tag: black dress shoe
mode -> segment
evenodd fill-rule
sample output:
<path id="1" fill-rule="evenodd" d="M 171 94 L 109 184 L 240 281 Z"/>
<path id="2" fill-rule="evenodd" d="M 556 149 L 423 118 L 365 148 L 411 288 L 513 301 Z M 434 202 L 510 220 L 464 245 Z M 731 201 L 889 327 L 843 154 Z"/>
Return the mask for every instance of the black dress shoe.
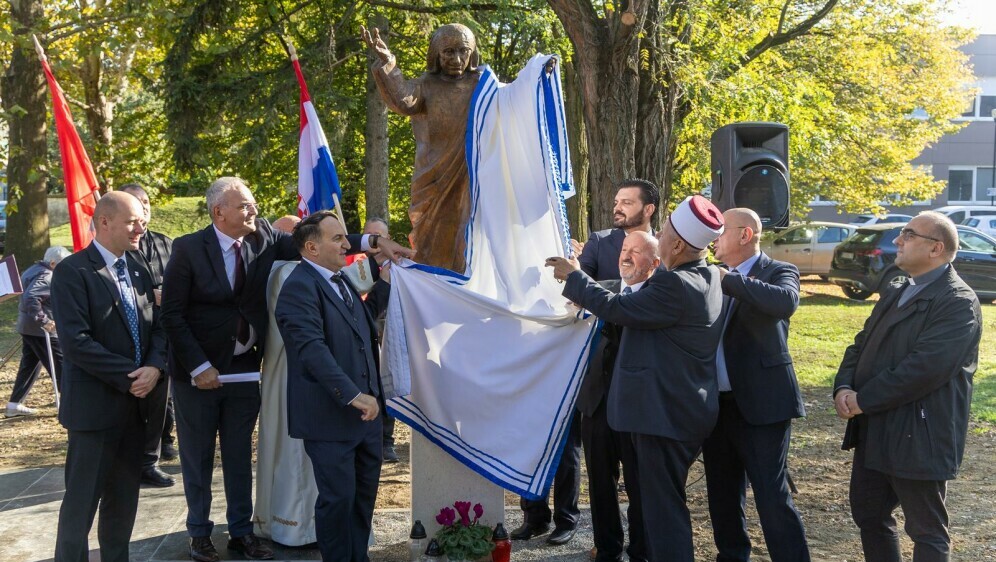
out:
<path id="1" fill-rule="evenodd" d="M 234 537 L 230 539 L 227 546 L 229 550 L 236 551 L 251 560 L 269 560 L 274 558 L 273 552 L 268 546 L 264 545 L 260 539 L 250 532 L 249 534 L 241 537 Z"/>
<path id="2" fill-rule="evenodd" d="M 395 446 L 383 446 L 383 462 L 388 463 L 394 463 L 399 462 L 399 457 L 394 447 Z"/>
<path id="3" fill-rule="evenodd" d="M 174 460 L 178 458 L 178 451 L 175 445 L 170 443 L 163 442 L 161 446 L 160 453 L 160 460 L 166 461 L 170 461 Z"/>
<path id="4" fill-rule="evenodd" d="M 175 479 L 155 466 L 143 469 L 141 477 L 141 483 L 156 487 L 172 487 L 175 483 Z"/>
<path id="5" fill-rule="evenodd" d="M 533 524 L 526 522 L 511 532 L 510 537 L 513 540 L 528 540 L 534 537 L 542 535 L 548 532 L 550 527 L 549 523 Z"/>
<path id="6" fill-rule="evenodd" d="M 198 562 L 218 562 L 220 558 L 212 542 L 210 537 L 192 537 L 190 540 L 189 554 L 191 559 Z"/>
<path id="7" fill-rule="evenodd" d="M 575 536 L 577 529 L 576 528 L 556 528 L 546 540 L 547 543 L 553 545 L 562 545 L 571 541 Z"/>

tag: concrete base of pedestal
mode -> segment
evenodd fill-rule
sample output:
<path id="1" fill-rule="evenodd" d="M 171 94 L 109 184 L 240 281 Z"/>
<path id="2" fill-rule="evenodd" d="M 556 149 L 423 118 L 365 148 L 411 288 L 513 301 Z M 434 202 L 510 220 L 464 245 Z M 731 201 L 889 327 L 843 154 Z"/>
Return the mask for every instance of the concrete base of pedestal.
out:
<path id="1" fill-rule="evenodd" d="M 442 507 L 452 507 L 453 501 L 468 501 L 472 504 L 480 503 L 484 509 L 483 523 L 492 527 L 497 523 L 505 521 L 504 490 L 463 465 L 446 452 L 417 432 L 413 431 L 411 445 L 411 490 L 412 520 L 421 520 L 430 538 L 440 527 L 435 518 Z"/>

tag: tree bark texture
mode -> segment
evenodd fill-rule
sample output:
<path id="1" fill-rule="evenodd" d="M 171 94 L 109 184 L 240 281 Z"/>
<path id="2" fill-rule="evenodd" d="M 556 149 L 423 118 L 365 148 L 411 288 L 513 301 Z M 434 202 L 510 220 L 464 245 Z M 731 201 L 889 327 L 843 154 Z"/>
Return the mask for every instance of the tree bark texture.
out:
<path id="1" fill-rule="evenodd" d="M 365 172 L 366 218 L 379 217 L 390 222 L 388 197 L 389 189 L 389 145 L 387 108 L 381 97 L 371 73 L 367 71 L 366 76 Z M 381 37 L 388 37 L 388 20 L 379 14 L 369 21 L 370 27 L 381 29 Z M 368 52 L 368 64 L 372 64 L 374 56 Z"/>
<path id="2" fill-rule="evenodd" d="M 589 237 L 589 185 L 588 146 L 585 131 L 580 85 L 573 60 L 561 65 L 563 83 L 565 92 L 565 107 L 568 135 L 571 151 L 571 165 L 577 194 L 566 202 L 567 212 L 573 238 L 583 242 Z"/>
<path id="3" fill-rule="evenodd" d="M 8 212 L 4 255 L 14 254 L 21 269 L 40 259 L 49 245 L 47 202 L 47 130 L 46 125 L 47 107 L 46 84 L 42 68 L 32 46 L 31 31 L 43 16 L 41 0 L 10 0 L 11 14 L 15 37 L 11 61 L 3 76 L 2 95 L 4 109 L 8 116 L 9 136 L 9 152 L 7 166 L 7 179 L 10 189 L 11 204 L 16 206 L 16 212 Z"/>
<path id="4" fill-rule="evenodd" d="M 632 0 L 619 6 L 619 12 L 606 11 L 602 17 L 590 3 L 573 0 L 547 0 L 561 21 L 574 47 L 583 100 L 583 112 L 589 152 L 591 205 L 591 230 L 599 230 L 611 227 L 614 187 L 621 179 L 643 175 L 645 171 L 636 168 L 636 143 L 638 123 L 638 96 L 633 95 L 640 88 L 639 55 L 639 33 L 643 30 L 649 0 Z"/>

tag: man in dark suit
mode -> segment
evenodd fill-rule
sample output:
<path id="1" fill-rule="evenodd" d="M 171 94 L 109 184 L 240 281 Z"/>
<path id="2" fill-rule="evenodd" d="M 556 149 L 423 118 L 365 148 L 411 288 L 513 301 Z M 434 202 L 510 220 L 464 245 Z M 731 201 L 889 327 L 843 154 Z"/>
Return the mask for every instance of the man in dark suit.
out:
<path id="1" fill-rule="evenodd" d="M 707 264 L 705 248 L 723 231 L 723 215 L 706 199 L 694 195 L 680 204 L 669 218 L 659 236 L 662 263 L 666 269 L 659 269 L 636 293 L 613 295 L 584 274 L 575 260 L 548 258 L 557 278 L 566 280 L 564 296 L 606 321 L 624 326 L 608 400 L 608 420 L 613 430 L 632 433 L 638 465 L 640 493 L 649 558 L 657 562 L 694 560 L 690 517 L 685 500 L 686 476 L 703 442 L 713 428 L 718 410 L 715 355 L 722 328 L 722 294 L 718 268 Z"/>
<path id="2" fill-rule="evenodd" d="M 590 366 L 580 389 L 577 404 L 580 414 L 581 436 L 588 475 L 589 501 L 591 506 L 596 562 L 621 560 L 626 538 L 620 514 L 618 491 L 621 463 L 629 502 L 627 513 L 630 535 L 630 545 L 627 552 L 631 561 L 646 561 L 636 462 L 630 435 L 615 431 L 609 426 L 606 411 L 606 403 L 619 341 L 620 327 L 604 322 L 600 341 L 590 361 Z M 619 281 L 636 291 L 659 265 L 656 240 L 652 236 L 651 224 L 659 203 L 659 189 L 649 181 L 637 179 L 620 181 L 614 203 L 613 229 L 596 232 L 591 236 L 578 257 L 582 271 L 614 292 L 624 290 Z M 632 234 L 642 235 L 630 240 Z"/>
<path id="3" fill-rule="evenodd" d="M 723 338 L 717 352 L 717 371 L 719 391 L 719 415 L 716 427 L 703 446 L 709 508 L 719 562 L 745 562 L 750 561 L 751 547 L 745 514 L 747 481 L 751 485 L 767 548 L 773 562 L 808 562 L 810 558 L 803 525 L 792 499 L 788 481 L 787 463 L 792 419 L 806 415 L 788 348 L 789 320 L 799 304 L 799 271 L 794 265 L 772 260 L 760 251 L 761 220 L 753 210 L 735 207 L 724 212 L 725 230 L 715 243 L 714 255 L 727 266 L 720 269 L 726 311 Z"/>
<path id="4" fill-rule="evenodd" d="M 871 562 L 902 562 L 894 510 L 900 505 L 905 515 L 905 529 L 914 543 L 913 560 L 917 562 L 937 562 L 950 560 L 950 538 L 947 531 L 946 482 L 955 478 L 964 453 L 974 374 L 978 364 L 978 349 L 982 331 L 981 309 L 976 295 L 962 280 L 951 265 L 959 246 L 957 230 L 949 218 L 929 210 L 912 219 L 894 241 L 898 248 L 895 264 L 910 276 L 908 281 L 885 292 L 851 345 L 847 348 L 834 383 L 835 407 L 839 416 L 848 421 L 842 449 L 854 449 L 850 487 L 851 514 L 860 530 L 865 559 Z"/>
<path id="5" fill-rule="evenodd" d="M 213 182 L 205 194 L 212 224 L 202 231 L 177 238 L 165 274 L 162 308 L 163 325 L 170 339 L 170 374 L 174 379 L 174 394 L 184 488 L 188 507 L 187 528 L 191 537 L 190 556 L 200 562 L 213 562 L 219 559 L 211 538 L 214 523 L 210 520 L 211 486 L 216 440 L 219 436 L 224 477 L 229 537 L 228 548 L 250 559 L 271 559 L 273 553 L 252 532 L 252 435 L 260 409 L 259 382 L 219 383 L 218 374 L 259 373 L 268 319 L 265 299 L 266 285 L 274 260 L 297 260 L 300 255 L 290 235 L 274 231 L 266 220 L 258 218 L 255 198 L 240 178 L 224 177 Z M 349 237 L 357 252 L 379 247 L 392 257 L 411 253 L 388 240 L 379 241 L 375 235 Z"/>
<path id="6" fill-rule="evenodd" d="M 374 319 L 386 305 L 388 289 L 384 280 L 378 281 L 365 301 L 340 271 L 346 264 L 346 253 L 350 246 L 343 227 L 332 212 L 323 211 L 309 216 L 295 228 L 294 238 L 302 257 L 301 264 L 290 274 L 280 293 L 275 312 L 275 318 L 287 350 L 288 372 L 287 392 L 289 433 L 291 437 L 304 440 L 305 450 L 311 460 L 318 489 L 315 511 L 316 534 L 323 560 L 330 562 L 367 562 L 367 549 L 382 460 L 381 386 L 379 376 L 377 327 Z"/>
<path id="7" fill-rule="evenodd" d="M 596 562 L 621 562 L 626 538 L 621 519 L 618 494 L 619 466 L 622 465 L 629 505 L 627 512 L 630 544 L 626 551 L 631 562 L 648 560 L 644 534 L 637 464 L 631 435 L 613 430 L 608 422 L 606 401 L 611 383 L 622 327 L 604 321 L 599 343 L 590 360 L 590 367 L 579 393 L 578 408 L 582 415 L 582 434 L 588 479 Z M 619 260 L 620 280 L 600 280 L 599 284 L 614 293 L 630 294 L 640 289 L 660 265 L 657 240 L 648 232 L 633 232 L 625 237 Z"/>
<path id="8" fill-rule="evenodd" d="M 145 219 L 138 201 L 128 194 L 112 192 L 99 199 L 94 212 L 95 239 L 86 249 L 64 259 L 54 272 L 52 287 L 53 311 L 64 355 L 62 400 L 58 418 L 69 434 L 65 471 L 66 489 L 59 515 L 55 560 L 59 562 L 85 562 L 89 556 L 87 537 L 99 504 L 98 537 L 102 562 L 128 562 L 129 545 L 138 503 L 144 434 L 149 412 L 147 397 L 159 383 L 165 364 L 165 338 L 159 325 L 150 276 L 142 263 L 131 256 L 145 230 Z"/>
<path id="9" fill-rule="evenodd" d="M 162 449 L 174 454 L 169 458 L 175 458 L 176 454 L 172 443 L 173 411 L 172 402 L 169 396 L 169 377 L 163 377 L 167 380 L 148 397 L 150 405 L 150 419 L 147 428 L 145 453 L 143 462 L 142 483 L 157 487 L 170 487 L 176 483 L 173 477 L 159 469 L 158 464 Z M 161 233 L 147 229 L 134 255 L 145 263 L 153 281 L 156 306 L 160 306 L 163 276 L 172 248 L 172 239 Z M 135 196 L 141 205 L 148 225 L 151 220 L 151 204 L 147 193 L 143 187 L 136 183 L 127 183 L 117 190 Z"/>

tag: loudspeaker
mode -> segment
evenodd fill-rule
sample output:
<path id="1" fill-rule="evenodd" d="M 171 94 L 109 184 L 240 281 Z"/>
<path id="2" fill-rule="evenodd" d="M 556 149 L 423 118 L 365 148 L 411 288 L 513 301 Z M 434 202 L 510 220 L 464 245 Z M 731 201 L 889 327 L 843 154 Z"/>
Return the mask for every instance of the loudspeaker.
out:
<path id="1" fill-rule="evenodd" d="M 712 202 L 722 211 L 736 207 L 748 207 L 759 214 L 763 228 L 777 228 L 787 226 L 789 221 L 789 133 L 787 125 L 764 122 L 742 122 L 724 126 L 715 131 L 711 138 Z"/>

